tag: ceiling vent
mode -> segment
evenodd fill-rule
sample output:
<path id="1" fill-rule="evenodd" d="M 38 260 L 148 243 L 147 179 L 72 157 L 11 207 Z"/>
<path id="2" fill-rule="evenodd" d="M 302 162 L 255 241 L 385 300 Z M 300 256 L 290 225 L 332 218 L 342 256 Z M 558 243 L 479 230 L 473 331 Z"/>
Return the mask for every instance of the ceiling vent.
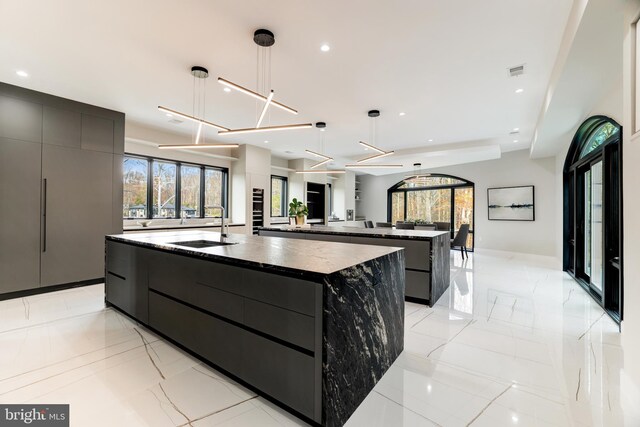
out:
<path id="1" fill-rule="evenodd" d="M 525 66 L 524 64 L 508 68 L 509 76 L 512 77 L 517 77 L 523 75 L 525 71 Z"/>
<path id="2" fill-rule="evenodd" d="M 512 131 L 511 130 L 510 135 L 516 135 L 520 133 L 519 131 L 514 131 L 516 130 Z"/>

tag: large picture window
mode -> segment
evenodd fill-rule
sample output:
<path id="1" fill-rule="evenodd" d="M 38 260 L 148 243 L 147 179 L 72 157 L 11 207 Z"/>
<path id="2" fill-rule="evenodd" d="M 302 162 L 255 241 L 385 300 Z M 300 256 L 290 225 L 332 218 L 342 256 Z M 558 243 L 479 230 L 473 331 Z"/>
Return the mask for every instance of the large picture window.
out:
<path id="1" fill-rule="evenodd" d="M 123 173 L 123 218 L 147 218 L 148 214 L 148 202 L 147 197 L 149 170 L 149 161 L 146 159 L 131 157 L 124 158 Z"/>
<path id="2" fill-rule="evenodd" d="M 429 175 L 420 175 L 401 181 L 388 190 L 388 220 L 394 224 L 399 221 L 413 222 L 417 225 L 428 225 L 438 223 L 449 223 L 452 239 L 462 224 L 469 224 L 470 231 L 466 247 L 473 249 L 474 207 L 474 184 L 466 180 L 447 175 L 431 174 Z"/>
<path id="3" fill-rule="evenodd" d="M 286 177 L 278 176 L 271 176 L 271 217 L 283 217 L 287 216 L 287 188 L 288 180 Z"/>
<path id="4" fill-rule="evenodd" d="M 228 181 L 228 169 L 168 160 L 129 155 L 125 155 L 123 173 L 124 192 L 123 203 L 123 219 L 150 218 L 177 218 L 181 217 L 190 218 L 219 217 L 221 213 L 217 206 L 227 207 Z"/>

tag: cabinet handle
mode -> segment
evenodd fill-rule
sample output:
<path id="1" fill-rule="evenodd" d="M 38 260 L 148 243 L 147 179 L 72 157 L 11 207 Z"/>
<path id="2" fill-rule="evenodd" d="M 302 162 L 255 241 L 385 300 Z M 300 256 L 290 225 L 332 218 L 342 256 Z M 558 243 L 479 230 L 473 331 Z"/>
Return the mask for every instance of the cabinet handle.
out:
<path id="1" fill-rule="evenodd" d="M 46 177 L 43 181 L 43 208 L 42 212 L 43 220 L 43 245 L 42 252 L 46 252 L 47 244 L 47 181 Z"/>

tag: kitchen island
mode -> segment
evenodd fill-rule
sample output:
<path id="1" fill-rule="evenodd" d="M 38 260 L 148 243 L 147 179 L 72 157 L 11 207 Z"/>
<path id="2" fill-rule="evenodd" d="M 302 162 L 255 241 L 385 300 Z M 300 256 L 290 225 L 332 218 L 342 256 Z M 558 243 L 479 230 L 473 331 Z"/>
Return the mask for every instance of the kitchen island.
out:
<path id="1" fill-rule="evenodd" d="M 220 246 L 220 233 L 201 231 L 175 231 L 140 234 L 106 236 L 106 301 L 218 369 L 310 422 L 328 426 L 342 426 L 402 351 L 404 343 L 404 249 L 392 247 L 358 246 L 332 242 L 317 242 L 233 234 Z"/>
<path id="2" fill-rule="evenodd" d="M 399 230 L 392 228 L 367 228 L 328 226 L 314 226 L 308 227 L 296 228 L 288 226 L 280 226 L 262 227 L 259 231 L 260 236 L 267 236 L 322 241 L 330 241 L 370 245 L 401 247 L 405 248 L 406 270 L 406 288 L 405 300 L 426 304 L 432 307 L 449 287 L 450 277 L 450 235 L 449 231 Z"/>

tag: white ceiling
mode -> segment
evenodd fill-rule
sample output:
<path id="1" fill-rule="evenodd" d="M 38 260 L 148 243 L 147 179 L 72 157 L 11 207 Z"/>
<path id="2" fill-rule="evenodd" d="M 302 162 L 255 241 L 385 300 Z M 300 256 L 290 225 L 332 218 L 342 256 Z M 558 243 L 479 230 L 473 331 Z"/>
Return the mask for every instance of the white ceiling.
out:
<path id="1" fill-rule="evenodd" d="M 218 75 L 253 89 L 256 81 L 256 47 L 252 40 L 253 30 L 263 27 L 274 31 L 277 40 L 272 50 L 272 84 L 276 99 L 301 111 L 297 117 L 276 109 L 271 112 L 270 124 L 325 121 L 328 125 L 324 151 L 342 163 L 366 154 L 356 141 L 369 139 L 369 120 L 366 110 L 380 108 L 377 145 L 385 149 L 406 150 L 408 154 L 393 160 L 410 164 L 419 153 L 438 151 L 451 162 L 468 161 L 469 150 L 479 146 L 479 160 L 487 155 L 486 145 L 499 152 L 529 147 L 570 9 L 572 0 L 478 0 L 329 1 L 317 2 L 286 0 L 170 1 L 112 1 L 60 0 L 55 2 L 0 0 L 0 81 L 18 85 L 125 112 L 128 121 L 182 133 L 193 132 L 188 123 L 174 125 L 155 108 L 160 105 L 187 112 L 192 111 L 192 65 L 207 66 L 212 76 L 207 83 L 206 119 L 233 128 L 254 126 L 257 106 L 251 98 L 236 92 L 225 93 L 215 79 Z M 266 138 L 275 155 L 289 158 L 302 157 L 305 149 L 321 149 L 316 129 L 237 136 L 223 139 L 263 146 Z M 506 68 L 525 63 L 526 76 L 509 79 Z M 467 144 L 465 157 L 459 151 L 442 149 L 447 144 Z M 327 42 L 332 49 L 324 54 L 318 47 Z M 28 79 L 16 76 L 18 69 L 29 72 Z M 521 132 L 516 138 L 508 133 L 517 126 Z M 524 94 L 514 94 L 515 88 L 524 88 Z M 217 138 L 211 130 L 206 138 Z"/>

